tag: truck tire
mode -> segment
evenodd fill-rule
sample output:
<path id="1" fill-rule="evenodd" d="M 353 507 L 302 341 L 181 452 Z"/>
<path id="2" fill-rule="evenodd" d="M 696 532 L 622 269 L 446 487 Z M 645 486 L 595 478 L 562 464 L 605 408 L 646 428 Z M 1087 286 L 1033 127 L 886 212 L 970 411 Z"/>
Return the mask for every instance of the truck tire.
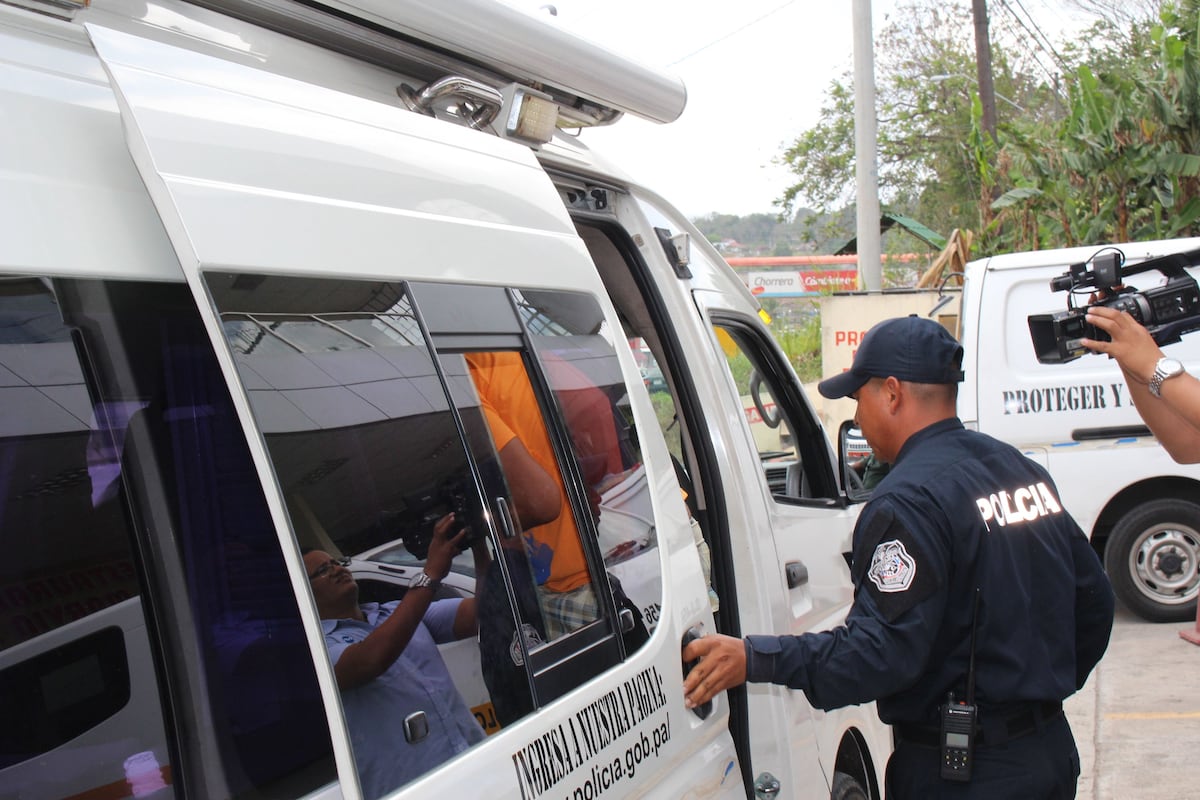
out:
<path id="1" fill-rule="evenodd" d="M 843 772 L 835 772 L 831 790 L 831 800 L 871 800 L 869 793 L 855 777 Z"/>
<path id="2" fill-rule="evenodd" d="M 1152 622 L 1177 622 L 1195 619 L 1197 596 L 1200 591 L 1200 506 L 1184 500 L 1161 499 L 1144 503 L 1127 512 L 1114 526 L 1105 550 L 1105 567 L 1117 596 L 1125 606 L 1142 618 Z"/>

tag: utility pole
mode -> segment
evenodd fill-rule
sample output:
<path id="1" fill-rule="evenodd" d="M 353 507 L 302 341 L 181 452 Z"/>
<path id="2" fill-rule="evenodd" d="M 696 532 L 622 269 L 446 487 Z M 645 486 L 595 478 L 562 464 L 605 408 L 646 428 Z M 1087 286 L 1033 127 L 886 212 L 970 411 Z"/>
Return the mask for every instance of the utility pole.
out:
<path id="1" fill-rule="evenodd" d="M 873 64 L 873 37 L 871 15 L 871 0 L 854 0 L 852 10 L 855 111 L 856 209 L 858 271 L 861 285 L 868 291 L 875 292 L 881 291 L 881 242 L 877 163 L 877 126 Z"/>
<path id="2" fill-rule="evenodd" d="M 995 143 L 997 136 L 997 122 L 995 96 L 992 71 L 988 13 L 985 0 L 972 0 L 972 9 L 975 33 L 975 43 L 977 66 L 977 81 L 982 108 L 982 124 L 984 129 Z"/>
<path id="3" fill-rule="evenodd" d="M 982 127 L 994 146 L 997 141 L 997 123 L 995 97 L 992 70 L 988 15 L 985 0 L 972 0 L 972 8 L 975 31 L 975 37 L 977 68 L 977 81 L 982 111 Z M 980 199 L 980 218 L 981 228 L 986 228 L 993 218 L 992 204 L 998 194 L 997 187 L 986 185 L 981 174 Z"/>

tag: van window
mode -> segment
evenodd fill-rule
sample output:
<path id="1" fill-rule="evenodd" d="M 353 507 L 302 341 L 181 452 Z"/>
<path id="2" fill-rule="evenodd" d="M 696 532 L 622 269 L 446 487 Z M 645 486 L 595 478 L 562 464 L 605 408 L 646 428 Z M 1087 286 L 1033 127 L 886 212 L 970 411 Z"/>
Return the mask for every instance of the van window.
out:
<path id="1" fill-rule="evenodd" d="M 747 424 L 753 437 L 771 494 L 778 500 L 828 499 L 837 497 L 836 485 L 829 473 L 828 442 L 823 431 L 801 399 L 781 388 L 794 386 L 794 380 L 787 380 L 788 368 L 777 349 L 758 325 L 746 320 L 719 317 L 714 320 L 713 330 L 725 358 L 725 363 L 740 398 Z"/>
<path id="2" fill-rule="evenodd" d="M 0 703 L 6 712 L 0 731 L 0 783 L 19 796 L 54 798 L 88 788 L 124 782 L 127 758 L 142 763 L 155 781 L 172 765 L 154 680 L 147 686 L 133 686 L 130 675 L 152 670 L 131 536 L 105 457 L 112 455 L 112 441 L 96 419 L 71 335 L 47 282 L 28 278 L 0 283 L 0 432 L 0 531 L 4 531 L 5 555 L 0 568 Z M 121 751 L 97 755 L 85 732 L 110 719 L 125 733 Z M 52 759 L 55 769 L 27 770 L 23 765 L 39 766 L 42 759 Z M 112 407 L 111 414 L 128 414 L 129 409 Z"/>
<path id="3" fill-rule="evenodd" d="M 0 572 L 5 622 L 0 628 L 0 696 L 12 715 L 4 730 L 0 782 L 28 797 L 55 797 L 94 792 L 121 796 L 184 783 L 236 798 L 268 790 L 307 792 L 333 780 L 331 749 L 313 666 L 276 537 L 213 353 L 185 285 L 90 281 L 9 280 L 0 285 L 0 371 L 5 412 L 0 428 L 0 523 L 9 553 Z M 187 736 L 174 735 L 175 724 L 188 726 Z"/>
<path id="4" fill-rule="evenodd" d="M 467 529 L 469 549 L 457 557 L 436 601 L 424 615 L 428 643 L 411 640 L 393 668 L 422 648 L 425 667 L 418 680 L 439 682 L 430 694 L 445 703 L 380 693 L 393 667 L 361 686 L 343 688 L 342 699 L 361 780 L 368 797 L 391 791 L 604 670 L 645 639 L 624 636 L 622 602 L 625 598 L 605 569 L 642 552 L 655 561 L 652 579 L 636 581 L 639 595 L 662 592 L 648 508 L 620 531 L 623 558 L 605 559 L 595 534 L 611 487 L 634 475 L 640 465 L 611 341 L 599 336 L 599 308 L 591 298 L 550 293 L 530 299 L 503 288 L 211 273 L 204 275 L 267 449 L 299 543 L 336 559 L 346 557 L 368 625 L 358 629 L 337 614 L 324 582 L 310 581 L 335 669 L 350 637 L 367 637 L 379 620 L 402 608 L 408 580 L 422 570 L 434 527 L 450 513 Z M 434 619 L 444 606 L 472 613 L 480 633 L 465 640 Z M 586 334 L 560 324 L 568 311 L 594 322 Z M 420 714 L 430 731 L 415 734 L 405 718 Z M 389 748 L 380 742 L 407 743 L 401 759 Z M 629 509 L 637 508 L 637 491 L 629 491 Z M 610 516 L 616 521 L 624 511 L 619 502 Z"/>
<path id="5" fill-rule="evenodd" d="M 568 293 L 527 290 L 515 293 L 516 302 L 553 395 L 568 438 L 587 511 L 588 536 L 596 539 L 618 608 L 634 616 L 632 624 L 626 618 L 625 650 L 636 649 L 654 627 L 661 604 L 661 576 L 658 569 L 657 542 L 646 476 L 629 400 L 614 349 L 615 334 L 608 327 L 599 306 L 589 297 Z"/>

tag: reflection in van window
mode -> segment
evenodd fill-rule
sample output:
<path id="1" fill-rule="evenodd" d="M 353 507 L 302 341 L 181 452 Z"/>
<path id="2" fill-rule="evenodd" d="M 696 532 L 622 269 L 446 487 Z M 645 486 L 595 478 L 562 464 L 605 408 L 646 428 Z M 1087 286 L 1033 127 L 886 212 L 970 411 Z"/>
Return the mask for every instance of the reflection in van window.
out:
<path id="1" fill-rule="evenodd" d="M 661 603 L 661 578 L 657 561 L 657 542 L 647 481 L 629 400 L 614 348 L 614 332 L 608 328 L 600 308 L 592 298 L 580 294 L 527 290 L 515 293 L 520 314 L 530 332 L 534 350 L 551 389 L 566 430 L 586 494 L 586 502 L 618 610 L 628 612 L 624 625 L 626 652 L 639 648 L 656 624 Z"/>
<path id="2" fill-rule="evenodd" d="M 114 443 L 95 415 L 70 331 L 47 284 L 35 279 L 0 283 L 0 372 L 7 378 L 0 387 L 0 530 L 6 556 L 0 563 L 0 707 L 6 709 L 0 731 L 0 786 L 20 797 L 60 797 L 125 781 L 124 760 L 136 758 L 159 776 L 171 764 L 155 685 L 131 686 L 130 671 L 150 668 L 151 657 L 130 535 L 114 484 Z M 87 755 L 109 737 L 93 739 L 87 732 L 108 719 L 124 732 L 123 748 L 98 758 Z"/>
<path id="3" fill-rule="evenodd" d="M 543 610 L 547 637 L 554 640 L 600 618 L 598 595 L 585 556 L 579 531 L 572 513 L 543 416 L 520 353 L 514 352 L 469 353 L 466 357 L 508 486 L 512 487 L 514 519 L 524 541 Z"/>
<path id="4" fill-rule="evenodd" d="M 276 537 L 219 369 L 186 286 L 90 281 L 13 281 L 0 284 L 0 364 L 5 375 L 0 450 L 0 525 L 9 554 L 0 570 L 6 637 L 0 645 L 0 689 L 5 709 L 21 709 L 4 724 L 0 783 L 26 797 L 59 797 L 88 791 L 118 796 L 168 787 L 189 777 L 225 797 L 307 792 L 333 780 L 331 749 L 312 663 Z M 177 585 L 158 579 L 166 602 L 152 604 L 139 584 L 139 551 L 157 554 L 145 570 L 159 572 L 168 561 L 182 567 Z M 208 685 L 205 693 L 178 692 L 172 715 L 178 725 L 200 726 L 168 739 L 158 686 L 173 681 Z M 167 634 L 164 644 L 148 633 L 150 615 Z M 158 663 L 168 665 L 170 675 L 155 674 Z M 135 539 L 152 545 L 134 549 Z"/>
<path id="5" fill-rule="evenodd" d="M 608 667 L 620 657 L 619 631 L 626 653 L 646 642 L 661 603 L 662 583 L 646 478 L 611 334 L 594 299 L 581 295 L 478 287 L 210 273 L 205 276 L 301 547 L 341 696 L 361 782 L 369 798 L 396 789 Z M 611 620 L 610 589 L 621 623 Z"/>
<path id="6" fill-rule="evenodd" d="M 498 727 L 496 710 L 507 709 L 503 724 L 533 709 L 529 679 L 519 663 L 516 677 L 483 672 L 476 637 L 481 619 L 497 630 L 516 631 L 509 596 L 498 570 L 477 479 L 501 475 L 473 393 L 462 392 L 465 366 L 457 369 L 459 416 L 452 411 L 449 394 L 404 288 L 395 284 L 266 277 L 261 280 L 215 274 L 206 276 L 299 541 L 341 696 L 360 780 L 368 798 L 388 793 L 465 750 Z M 488 496 L 508 494 L 501 482 Z M 420 586 L 426 575 L 443 586 Z M 472 471 L 468 448 L 478 462 Z"/>

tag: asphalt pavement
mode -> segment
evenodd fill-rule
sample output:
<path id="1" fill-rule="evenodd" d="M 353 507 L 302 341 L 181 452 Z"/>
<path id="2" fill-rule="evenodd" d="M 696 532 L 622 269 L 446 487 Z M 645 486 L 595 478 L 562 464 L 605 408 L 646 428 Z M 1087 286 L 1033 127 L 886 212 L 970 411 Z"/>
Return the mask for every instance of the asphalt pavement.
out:
<path id="1" fill-rule="evenodd" d="M 1179 637 L 1179 630 L 1196 630 L 1195 623 L 1147 623 L 1118 605 L 1113 633 L 1107 653 L 1082 690 L 1064 703 L 1081 756 L 1081 775 L 1078 786 L 1077 800 L 1177 800 L 1200 797 L 1200 648 Z"/>

